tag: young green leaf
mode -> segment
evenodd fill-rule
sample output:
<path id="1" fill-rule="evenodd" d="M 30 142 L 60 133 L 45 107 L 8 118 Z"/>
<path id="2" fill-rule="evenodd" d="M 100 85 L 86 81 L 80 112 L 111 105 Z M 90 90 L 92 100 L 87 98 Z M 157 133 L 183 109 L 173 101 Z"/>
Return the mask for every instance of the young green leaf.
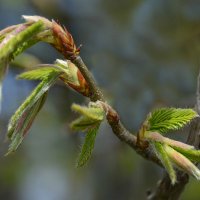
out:
<path id="1" fill-rule="evenodd" d="M 148 131 L 145 134 L 145 139 L 149 140 L 147 141 L 158 142 L 169 145 L 170 146 L 173 148 L 179 148 L 189 150 L 194 150 L 194 146 L 189 145 L 182 142 L 178 141 L 165 137 L 160 134 L 156 132 L 152 132 Z"/>
<path id="2" fill-rule="evenodd" d="M 200 180 L 200 170 L 187 158 L 183 155 L 172 148 L 170 146 L 166 145 L 162 147 L 164 147 L 164 149 L 172 162 L 179 168 L 195 177 L 198 180 Z"/>
<path id="3" fill-rule="evenodd" d="M 165 133 L 171 130 L 176 130 L 181 128 L 188 123 L 194 118 L 198 116 L 196 112 L 192 109 L 185 109 L 177 108 L 179 109 L 173 108 L 160 108 L 162 109 L 158 109 L 151 113 L 148 119 L 149 125 L 149 131 L 156 131 L 160 133 Z"/>
<path id="4" fill-rule="evenodd" d="M 91 119 L 98 121 L 102 121 L 104 118 L 104 112 L 103 108 L 99 106 L 94 104 L 90 104 L 89 107 L 81 106 L 77 104 L 73 104 L 72 106 L 72 110 L 73 110 Z"/>
<path id="5" fill-rule="evenodd" d="M 90 103 L 88 107 L 82 106 L 75 104 L 72 105 L 72 109 L 77 112 L 81 114 L 81 116 L 77 119 L 71 123 L 71 127 L 76 130 L 87 131 L 86 137 L 85 138 L 85 142 L 83 146 L 79 157 L 77 163 L 77 167 L 81 167 L 84 166 L 91 156 L 92 150 L 93 150 L 96 136 L 98 130 L 102 120 L 104 119 L 104 111 L 102 107 L 98 104 L 94 103 Z"/>
<path id="6" fill-rule="evenodd" d="M 103 108 L 98 105 L 94 103 L 92 105 L 90 102 L 89 107 L 82 106 L 75 104 L 72 105 L 72 110 L 73 110 L 81 114 L 81 115 L 78 119 L 74 120 L 71 124 L 71 128 L 75 130 L 81 130 L 83 131 L 100 123 L 104 118 L 104 112 Z"/>
<path id="7" fill-rule="evenodd" d="M 87 134 L 86 134 L 84 143 L 82 147 L 82 149 L 77 161 L 77 167 L 81 167 L 85 165 L 86 165 L 87 162 L 91 157 L 92 152 L 94 148 L 94 145 L 96 137 L 97 132 L 99 128 L 100 123 L 94 126 L 89 129 L 88 130 Z"/>
<path id="8" fill-rule="evenodd" d="M 64 72 L 60 78 L 63 82 L 71 88 L 75 90 L 83 95 L 88 97 L 90 92 L 89 86 L 87 82 L 82 74 L 75 64 L 68 60 L 61 60 L 57 59 L 55 63 L 55 66 L 63 70 L 63 72 Z"/>
<path id="9" fill-rule="evenodd" d="M 0 42 L 11 32 L 16 29 L 20 26 L 22 25 L 20 24 L 16 25 L 14 25 L 7 27 L 2 30 L 0 30 Z"/>
<path id="10" fill-rule="evenodd" d="M 176 183 L 176 174 L 171 161 L 169 157 L 168 156 L 168 155 L 163 147 L 164 146 L 166 145 L 164 144 L 162 144 L 158 142 L 153 142 L 151 143 L 156 154 L 161 161 L 163 165 L 168 173 L 170 178 L 173 185 Z"/>
<path id="11" fill-rule="evenodd" d="M 55 63 L 55 67 L 56 66 L 64 72 L 65 72 L 63 76 L 63 80 L 65 80 L 65 82 L 73 84 L 78 86 L 80 84 L 78 78 L 77 74 L 78 70 L 78 69 L 72 62 L 68 60 L 64 60 L 56 59 Z"/>
<path id="12" fill-rule="evenodd" d="M 61 71 L 52 67 L 41 67 L 33 70 L 32 70 L 24 72 L 17 76 L 18 79 L 36 80 L 42 80 L 44 79 L 51 74 L 55 72 L 55 73 L 59 73 Z"/>
<path id="13" fill-rule="evenodd" d="M 88 127 L 91 127 L 97 124 L 98 122 L 99 124 L 99 121 L 89 118 L 85 116 L 82 116 L 78 118 L 71 123 L 70 126 L 73 130 L 78 131 L 84 131 L 88 129 Z"/>
<path id="14" fill-rule="evenodd" d="M 22 52 L 27 48 L 35 43 L 35 37 L 39 32 L 43 31 L 43 23 L 40 21 L 37 22 L 28 27 L 27 26 L 26 24 L 23 24 L 16 29 L 5 37 L 0 46 L 0 63 L 9 61 L 16 56 Z"/>
<path id="15" fill-rule="evenodd" d="M 33 37 L 43 29 L 43 24 L 42 22 L 38 22 L 34 24 L 28 27 L 27 28 L 27 24 L 24 24 L 16 26 L 16 29 L 15 29 L 2 38 L 2 40 L 0 44 L 0 90 L 2 87 L 2 82 L 4 77 L 7 70 L 8 63 L 16 56 L 22 52 L 27 48 L 37 42 Z M 1 103 L 2 97 L 1 90 L 0 91 L 0 105 Z"/>
<path id="16" fill-rule="evenodd" d="M 11 138 L 11 143 L 10 143 L 8 151 L 6 155 L 7 155 L 17 150 L 17 149 L 22 142 L 26 134 L 30 128 L 36 116 L 42 107 L 46 99 L 47 93 L 46 91 L 36 102 L 36 103 L 25 112 L 23 114 L 19 119 L 14 131 L 15 131 L 12 137 Z"/>
<path id="17" fill-rule="evenodd" d="M 33 91 L 30 95 L 22 104 L 11 118 L 8 127 L 8 132 L 7 134 L 8 138 L 13 139 L 11 138 L 15 137 L 16 131 L 15 131 L 20 121 L 20 120 L 27 111 L 40 99 L 43 94 L 47 92 L 51 86 L 55 83 L 58 78 L 60 74 L 61 73 L 55 72 L 54 72 L 44 79 L 41 82 Z"/>
<path id="18" fill-rule="evenodd" d="M 200 150 L 192 149 L 187 149 L 176 146 L 174 146 L 173 149 L 174 149 L 185 156 L 186 157 L 191 160 L 195 162 L 200 162 Z"/>

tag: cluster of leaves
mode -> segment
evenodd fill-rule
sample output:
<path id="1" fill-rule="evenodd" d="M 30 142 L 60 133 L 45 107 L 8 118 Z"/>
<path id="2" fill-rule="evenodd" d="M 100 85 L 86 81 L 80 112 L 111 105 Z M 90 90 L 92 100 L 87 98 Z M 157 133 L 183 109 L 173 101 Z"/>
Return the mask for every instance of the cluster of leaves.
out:
<path id="1" fill-rule="evenodd" d="M 14 114 L 10 120 L 8 127 L 8 131 L 7 135 L 11 142 L 7 155 L 8 154 L 15 151 L 21 143 L 23 139 L 30 127 L 33 121 L 37 114 L 40 110 L 44 103 L 48 92 L 51 86 L 55 84 L 58 79 L 62 81 L 66 84 L 74 85 L 78 87 L 80 86 L 80 83 L 77 74 L 77 70 L 76 66 L 69 61 L 65 61 L 57 59 L 54 65 L 43 65 L 33 70 L 28 71 L 23 73 L 18 76 L 19 79 L 35 80 L 39 80 L 41 81 L 38 85 L 27 98 L 17 110 Z"/>
<path id="2" fill-rule="evenodd" d="M 35 35 L 36 35 L 43 30 L 43 23 L 39 21 L 38 22 L 31 25 L 30 25 L 26 23 L 21 25 L 15 26 L 15 29 L 8 29 L 8 28 L 3 31 L 0 32 L 0 59 L 0 88 L 2 88 L 2 82 L 8 67 L 9 62 L 16 56 L 32 45 L 37 42 L 37 39 L 35 39 Z M 0 90 L 0 102 L 2 98 L 1 92 Z"/>
<path id="3" fill-rule="evenodd" d="M 42 107 L 45 101 L 49 88 L 54 84 L 58 77 L 60 73 L 61 72 L 56 72 L 52 73 L 48 73 L 46 77 L 43 77 L 41 82 L 30 95 L 17 110 L 10 120 L 8 127 L 8 131 L 7 135 L 8 137 L 11 141 L 11 143 L 9 147 L 8 154 L 16 150 L 21 143 L 23 139 L 30 127 L 35 117 Z"/>
<path id="4" fill-rule="evenodd" d="M 2 87 L 2 82 L 8 67 L 9 62 L 15 58 L 16 56 L 20 54 L 25 50 L 35 44 L 42 41 L 48 43 L 58 50 L 58 51 L 65 52 L 63 55 L 68 59 L 70 59 L 75 56 L 79 54 L 79 49 L 77 49 L 73 39 L 70 33 L 66 29 L 62 27 L 54 21 L 49 21 L 48 19 L 38 16 L 22 16 L 26 21 L 25 23 L 16 25 L 3 29 L 0 33 L 0 90 Z M 79 79 L 84 79 L 79 71 Z M 81 93 L 87 96 L 85 90 Z M 1 91 L 0 93 L 0 101 L 2 98 Z"/>
<path id="5" fill-rule="evenodd" d="M 104 118 L 104 111 L 102 107 L 102 106 L 97 103 L 90 103 L 88 107 L 86 107 L 75 104 L 72 105 L 72 110 L 73 110 L 79 113 L 81 116 L 77 119 L 71 123 L 71 128 L 77 131 L 86 131 L 85 141 L 83 145 L 79 156 L 77 160 L 77 167 L 81 167 L 85 165 L 90 158 L 93 150 L 96 137 L 98 129 L 99 129 L 100 125 Z"/>
<path id="6" fill-rule="evenodd" d="M 148 140 L 152 148 L 162 163 L 166 170 L 169 174 L 172 184 L 175 184 L 177 179 L 175 171 L 174 166 L 192 175 L 200 181 L 200 170 L 191 162 L 200 162 L 200 150 L 196 150 L 194 147 L 178 141 L 167 138 L 162 135 L 172 130 L 177 130 L 181 128 L 185 125 L 189 123 L 192 119 L 198 116 L 194 110 L 190 109 L 161 108 L 156 110 L 150 114 L 147 118 L 145 125 L 146 126 L 145 131 L 143 134 L 144 139 Z"/>
<path id="7" fill-rule="evenodd" d="M 89 91 L 87 83 L 77 67 L 69 60 L 58 60 L 52 65 L 42 65 L 33 70 L 25 72 L 18 76 L 19 79 L 37 80 L 41 81 L 38 85 L 17 110 L 11 118 L 8 127 L 8 131 L 7 135 L 11 142 L 9 148 L 7 155 L 15 151 L 21 143 L 24 137 L 28 131 L 36 116 L 44 104 L 47 94 L 51 86 L 55 84 L 58 79 L 75 90 L 84 95 L 87 96 Z M 23 16 L 26 21 L 25 23 L 9 27 L 1 31 L 0 32 L 0 78 L 1 84 L 7 70 L 9 62 L 10 62 L 18 55 L 31 46 L 41 41 L 47 42 L 57 48 L 59 48 L 61 37 L 63 44 L 69 45 L 70 49 L 64 48 L 67 52 L 65 57 L 70 57 L 74 54 L 78 54 L 72 37 L 67 30 L 62 28 L 60 25 L 53 21 L 52 22 L 42 17 L 36 16 Z M 1 93 L 0 95 L 0 101 L 1 99 Z"/>
<path id="8" fill-rule="evenodd" d="M 59 80 L 73 89 L 85 96 L 89 96 L 90 93 L 88 84 L 79 70 L 72 62 L 79 53 L 79 48 L 77 48 L 71 35 L 67 30 L 54 21 L 50 21 L 42 17 L 36 16 L 24 16 L 25 23 L 9 27 L 0 32 L 0 81 L 2 81 L 10 61 L 29 47 L 41 41 L 49 43 L 60 52 L 69 60 L 58 60 L 53 64 L 36 66 L 38 67 L 33 70 L 25 72 L 18 76 L 19 79 L 36 80 L 41 81 L 38 85 L 17 110 L 11 118 L 8 127 L 8 133 L 7 135 L 11 142 L 9 148 L 7 155 L 15 151 L 19 147 L 32 124 L 36 116 L 42 107 L 44 103 L 50 88 Z M 200 180 L 200 170 L 191 162 L 200 162 L 200 150 L 197 150 L 192 146 L 165 137 L 162 135 L 172 130 L 176 130 L 181 128 L 198 115 L 194 110 L 189 109 L 162 108 L 150 113 L 143 125 L 139 133 L 140 139 L 147 141 L 150 145 L 158 157 L 169 174 L 173 185 L 176 181 L 176 175 L 174 167 L 180 168 Z M 70 124 L 73 130 L 86 132 L 85 141 L 77 161 L 77 167 L 84 166 L 90 158 L 93 150 L 96 136 L 101 123 L 104 119 L 105 112 L 100 103 L 89 103 L 89 107 L 80 106 L 73 103 L 72 109 L 82 115 Z"/>

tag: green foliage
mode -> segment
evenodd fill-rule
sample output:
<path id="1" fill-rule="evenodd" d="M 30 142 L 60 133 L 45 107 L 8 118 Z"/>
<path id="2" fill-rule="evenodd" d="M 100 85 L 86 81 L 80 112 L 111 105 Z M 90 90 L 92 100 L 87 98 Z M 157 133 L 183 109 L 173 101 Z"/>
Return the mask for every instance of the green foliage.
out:
<path id="1" fill-rule="evenodd" d="M 23 113 L 23 114 L 19 119 L 17 123 L 15 128 L 15 132 L 11 138 L 11 143 L 8 150 L 7 155 L 17 150 L 18 147 L 22 142 L 25 136 L 33 122 L 36 116 L 42 107 L 45 102 L 47 94 L 47 92 L 46 91 L 35 103 L 35 104 L 24 112 Z"/>
<path id="2" fill-rule="evenodd" d="M 0 35 L 0 44 L 2 42 L 5 37 L 4 35 Z"/>
<path id="3" fill-rule="evenodd" d="M 200 170 L 186 157 L 180 153 L 169 146 L 167 145 L 165 145 L 164 148 L 167 153 L 167 154 L 172 162 L 173 162 L 174 165 L 180 169 L 181 169 L 187 173 L 193 176 L 198 180 L 200 180 Z"/>
<path id="4" fill-rule="evenodd" d="M 174 168 L 175 167 L 181 169 L 185 172 L 190 174 L 196 178 L 196 179 L 200 180 L 200 171 L 190 160 L 199 162 L 200 160 L 200 155 L 199 150 L 191 149 L 186 149 L 174 146 L 173 148 L 167 144 L 158 142 L 156 141 L 151 141 L 150 143 L 152 146 L 155 153 L 160 160 L 163 165 L 168 173 L 171 180 L 172 184 L 175 184 L 176 182 L 176 174 Z"/>
<path id="5" fill-rule="evenodd" d="M 99 128 L 100 124 L 100 123 L 88 129 L 87 134 L 86 132 L 85 140 L 83 145 L 79 156 L 77 160 L 77 167 L 83 167 L 91 157 L 92 152 L 94 148 L 95 141 L 97 132 Z"/>
<path id="6" fill-rule="evenodd" d="M 20 26 L 22 24 L 17 24 L 19 25 L 14 25 L 7 27 L 4 29 L 0 31 L 0 42 L 11 32 Z"/>
<path id="7" fill-rule="evenodd" d="M 102 107 L 97 104 L 93 103 L 92 103 L 88 106 L 90 107 L 81 106 L 77 104 L 73 104 L 72 106 L 72 110 L 73 110 L 91 119 L 98 121 L 102 121 L 104 117 L 104 111 Z"/>
<path id="8" fill-rule="evenodd" d="M 82 106 L 75 104 L 72 105 L 72 109 L 82 115 L 77 119 L 71 123 L 71 126 L 74 130 L 85 131 L 87 132 L 85 139 L 85 141 L 78 159 L 77 163 L 77 167 L 81 167 L 85 165 L 90 158 L 93 150 L 95 141 L 96 135 L 101 123 L 104 118 L 104 111 L 102 107 L 95 103 L 91 103 L 90 102 L 89 107 Z"/>
<path id="9" fill-rule="evenodd" d="M 32 25 L 26 28 L 20 32 L 20 28 L 22 29 L 26 26 L 24 25 L 20 25 L 14 30 L 7 35 L 1 36 L 0 42 L 0 103 L 1 105 L 2 96 L 1 92 L 2 84 L 3 79 L 7 70 L 7 66 L 10 61 L 16 56 L 22 52 L 26 49 L 31 46 L 37 42 L 35 39 L 33 39 L 36 34 L 40 32 L 43 28 L 43 23 L 39 21 L 40 22 L 35 23 Z"/>
<path id="10" fill-rule="evenodd" d="M 182 154 L 186 157 L 195 162 L 200 162 L 200 150 L 192 149 L 187 149 L 175 146 L 173 148 L 177 151 Z"/>
<path id="11" fill-rule="evenodd" d="M 162 108 L 154 111 L 148 116 L 146 120 L 141 129 L 144 133 L 142 134 L 143 138 L 148 141 L 152 146 L 155 153 L 162 163 L 168 173 L 171 180 L 172 184 L 175 184 L 176 180 L 176 175 L 175 171 L 173 167 L 181 168 L 184 171 L 190 174 L 199 179 L 200 175 L 200 171 L 198 169 L 190 160 L 200 162 L 200 151 L 193 148 L 193 146 L 174 140 L 165 137 L 161 135 L 170 131 L 171 130 L 176 130 L 181 128 L 188 123 L 194 118 L 198 116 L 196 112 L 191 109 Z"/>
<path id="12" fill-rule="evenodd" d="M 168 173 L 170 178 L 173 185 L 176 183 L 176 174 L 171 161 L 167 154 L 167 153 L 163 147 L 163 144 L 162 144 L 158 142 L 152 142 L 151 144 L 153 145 L 155 152 L 160 160 L 161 160 L 162 163 Z"/>
<path id="13" fill-rule="evenodd" d="M 43 24 L 40 20 L 32 25 L 26 28 L 22 31 L 18 33 L 19 32 L 11 32 L 10 34 L 14 35 L 12 37 L 8 35 L 5 39 L 6 40 L 7 38 L 7 41 L 1 46 L 0 51 L 0 63 L 7 61 L 9 61 L 16 56 L 21 53 L 27 48 L 34 44 L 36 42 L 34 37 L 40 32 L 43 30 Z M 22 24 L 21 26 L 23 26 Z"/>
<path id="14" fill-rule="evenodd" d="M 7 136 L 11 141 L 7 154 L 14 152 L 19 147 L 37 115 L 42 107 L 46 99 L 48 91 L 58 78 L 75 90 L 86 96 L 90 96 L 89 85 L 75 64 L 73 64 L 73 60 L 78 55 L 79 51 L 76 46 L 70 33 L 57 24 L 39 16 L 23 16 L 27 23 L 9 27 L 0 32 L 0 82 L 2 81 L 6 71 L 8 63 L 14 58 L 28 48 L 39 41 L 43 41 L 50 44 L 68 58 L 72 61 L 66 60 L 61 60 L 57 59 L 54 65 L 43 65 L 36 69 L 22 73 L 18 77 L 19 79 L 36 80 L 42 81 L 38 85 L 26 99 L 10 119 Z M 139 132 L 139 138 L 149 142 L 158 157 L 167 171 L 173 185 L 176 181 L 176 175 L 174 167 L 180 168 L 184 171 L 194 176 L 199 180 L 200 178 L 200 170 L 190 161 L 200 162 L 200 150 L 193 149 L 194 147 L 165 137 L 161 135 L 170 131 L 179 129 L 191 121 L 194 117 L 198 116 L 194 110 L 190 109 L 162 108 L 154 111 L 150 114 Z M 72 128 L 79 131 L 86 131 L 85 141 L 77 161 L 77 167 L 81 167 L 85 165 L 90 158 L 93 151 L 97 132 L 104 118 L 105 112 L 100 103 L 90 103 L 88 107 L 75 104 L 72 105 L 72 109 L 80 114 L 80 117 L 71 123 Z M 0 89 L 1 91 L 1 82 Z M 1 93 L 0 96 L 1 101 Z"/>
<path id="15" fill-rule="evenodd" d="M 177 108 L 179 109 L 173 108 L 163 108 L 153 111 L 150 115 L 148 119 L 149 125 L 148 131 L 156 131 L 160 133 L 165 133 L 171 130 L 176 130 L 181 128 L 188 123 L 194 118 L 198 116 L 196 112 L 192 109 L 185 109 Z"/>
<path id="16" fill-rule="evenodd" d="M 11 143 L 9 149 L 9 153 L 16 150 L 16 149 L 22 141 L 26 132 L 27 132 L 34 119 L 36 115 L 39 111 L 44 102 L 45 97 L 44 99 L 46 93 L 49 89 L 55 82 L 59 76 L 61 74 L 57 72 L 53 72 L 48 76 L 44 79 L 42 81 L 33 91 L 29 96 L 17 110 L 11 118 L 8 127 L 8 131 L 7 136 L 11 141 Z"/>
<path id="17" fill-rule="evenodd" d="M 64 76 L 63 77 L 66 82 L 73 84 L 78 85 L 80 84 L 78 78 L 77 73 L 77 69 L 78 71 L 77 67 L 68 60 L 66 60 L 56 59 L 55 64 L 55 66 L 59 69 L 64 72 Z"/>
<path id="18" fill-rule="evenodd" d="M 97 121 L 92 119 L 85 116 L 82 116 L 78 118 L 71 123 L 71 128 L 74 130 L 79 131 L 83 131 L 88 129 L 88 127 L 96 126 L 95 125 L 99 122 Z"/>
<path id="19" fill-rule="evenodd" d="M 59 74 L 59 70 L 52 67 L 40 67 L 40 68 L 28 71 L 20 74 L 17 78 L 20 79 L 35 80 L 42 80 L 46 78 L 50 74 L 55 72 L 56 73 L 58 72 Z"/>
<path id="20" fill-rule="evenodd" d="M 152 132 L 148 131 L 145 134 L 145 139 L 149 140 L 150 141 L 154 141 L 162 143 L 162 144 L 166 144 L 172 147 L 173 148 L 179 148 L 189 150 L 194 150 L 194 146 L 189 145 L 182 142 L 178 141 L 165 137 L 160 134 L 156 132 Z"/>
<path id="21" fill-rule="evenodd" d="M 71 128 L 75 130 L 85 130 L 89 128 L 87 127 L 91 127 L 94 126 L 100 122 L 104 119 L 104 110 L 100 107 L 95 106 L 90 104 L 90 106 L 88 107 L 82 106 L 75 104 L 72 105 L 72 110 L 73 110 L 81 114 L 81 115 L 78 119 L 74 120 L 71 124 Z"/>

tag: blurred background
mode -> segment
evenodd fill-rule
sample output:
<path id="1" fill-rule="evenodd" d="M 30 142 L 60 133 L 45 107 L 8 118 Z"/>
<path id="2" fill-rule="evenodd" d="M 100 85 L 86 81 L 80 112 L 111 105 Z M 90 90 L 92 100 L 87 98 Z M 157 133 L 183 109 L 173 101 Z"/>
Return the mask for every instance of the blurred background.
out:
<path id="1" fill-rule="evenodd" d="M 186 108 L 195 106 L 196 81 L 200 65 L 200 0 L 184 0 L 180 1 L 164 0 L 68 0 L 0 0 L 0 29 L 15 24 L 22 23 L 21 15 L 41 15 L 50 19 L 58 20 L 67 27 L 74 37 L 77 45 L 82 44 L 81 56 L 92 72 L 107 98 L 120 114 L 123 122 L 133 133 L 137 131 L 148 113 L 157 106 L 181 107 Z M 17 61 L 10 68 L 3 85 L 3 109 L 0 119 L 0 199 L 6 200 L 122 200 L 145 199 L 147 189 L 154 189 L 158 180 L 162 175 L 163 171 L 154 164 L 142 158 L 126 145 L 121 142 L 113 135 L 109 126 L 105 123 L 101 125 L 101 129 L 97 137 L 95 148 L 92 158 L 87 167 L 80 169 L 75 168 L 76 159 L 84 138 L 84 133 L 75 133 L 70 130 L 69 123 L 77 116 L 71 112 L 70 107 L 73 102 L 83 104 L 87 102 L 82 96 L 63 86 L 56 86 L 51 89 L 47 102 L 34 123 L 28 135 L 18 151 L 10 157 L 4 157 L 8 145 L 4 140 L 9 119 L 16 109 L 36 85 L 36 82 L 24 81 L 15 79 L 16 75 L 22 72 L 21 66 L 32 66 L 40 62 L 45 63 L 52 63 L 57 58 L 63 58 L 54 49 L 46 44 L 38 44 L 26 52 L 24 56 L 18 57 Z M 181 200 L 200 200 L 199 184 L 195 179 L 191 178 L 182 196 Z M 173 136 L 185 142 L 189 130 L 185 128 L 181 135 L 176 132 Z"/>

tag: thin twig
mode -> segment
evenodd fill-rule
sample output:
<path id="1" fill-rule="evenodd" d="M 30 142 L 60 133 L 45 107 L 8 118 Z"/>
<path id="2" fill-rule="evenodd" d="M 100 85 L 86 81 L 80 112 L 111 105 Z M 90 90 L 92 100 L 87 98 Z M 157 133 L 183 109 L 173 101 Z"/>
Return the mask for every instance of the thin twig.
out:
<path id="1" fill-rule="evenodd" d="M 84 63 L 80 56 L 77 56 L 73 61 L 73 62 L 79 69 L 89 85 L 90 91 L 90 95 L 89 95 L 91 100 L 94 101 L 100 100 L 101 101 L 105 102 L 105 100 L 102 93 L 98 87 L 97 86 L 93 77 L 93 76 L 88 69 Z"/>
<path id="2" fill-rule="evenodd" d="M 137 141 L 137 137 L 128 131 L 123 125 L 118 114 L 111 106 L 106 103 L 102 93 L 100 89 L 98 87 L 92 75 L 85 64 L 84 63 L 80 56 L 77 56 L 72 62 L 77 66 L 86 80 L 89 85 L 90 90 L 90 94 L 89 96 L 92 102 L 93 101 L 100 101 L 106 110 L 107 115 L 107 120 L 112 129 L 113 133 L 122 141 L 129 145 L 131 147 L 139 154 L 146 159 L 152 161 L 160 166 L 162 166 L 161 162 L 160 161 L 154 153 L 148 148 L 143 148 L 143 146 L 138 145 Z"/>

